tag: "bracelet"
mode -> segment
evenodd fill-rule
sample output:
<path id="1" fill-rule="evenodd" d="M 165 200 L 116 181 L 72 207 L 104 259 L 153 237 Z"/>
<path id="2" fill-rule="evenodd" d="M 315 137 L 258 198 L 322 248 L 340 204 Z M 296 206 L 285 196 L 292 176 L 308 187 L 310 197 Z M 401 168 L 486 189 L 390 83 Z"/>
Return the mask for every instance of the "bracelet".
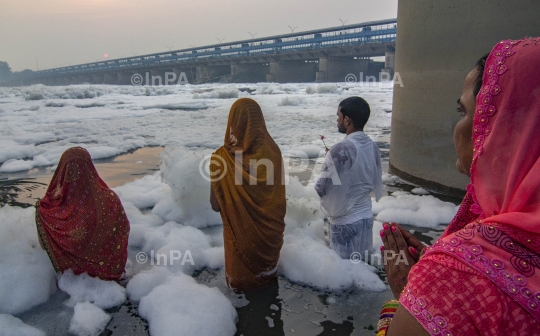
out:
<path id="1" fill-rule="evenodd" d="M 380 314 L 380 318 L 377 325 L 377 329 L 378 331 L 377 336 L 382 336 L 386 335 L 387 329 L 399 305 L 399 301 L 395 300 L 389 300 L 384 303 Z"/>

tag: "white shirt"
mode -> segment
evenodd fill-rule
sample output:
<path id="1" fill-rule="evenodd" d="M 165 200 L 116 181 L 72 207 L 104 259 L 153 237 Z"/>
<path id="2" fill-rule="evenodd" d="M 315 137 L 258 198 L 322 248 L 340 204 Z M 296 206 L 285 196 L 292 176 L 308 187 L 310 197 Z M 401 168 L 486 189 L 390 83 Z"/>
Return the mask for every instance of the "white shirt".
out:
<path id="1" fill-rule="evenodd" d="M 315 188 L 321 199 L 321 208 L 327 216 L 330 223 L 335 225 L 348 224 L 373 216 L 371 202 L 370 192 L 374 191 L 377 202 L 382 196 L 382 170 L 380 152 L 376 144 L 361 130 L 347 135 L 343 141 L 331 147 L 330 151 L 326 155 L 325 164 L 321 174 L 315 184 Z"/>

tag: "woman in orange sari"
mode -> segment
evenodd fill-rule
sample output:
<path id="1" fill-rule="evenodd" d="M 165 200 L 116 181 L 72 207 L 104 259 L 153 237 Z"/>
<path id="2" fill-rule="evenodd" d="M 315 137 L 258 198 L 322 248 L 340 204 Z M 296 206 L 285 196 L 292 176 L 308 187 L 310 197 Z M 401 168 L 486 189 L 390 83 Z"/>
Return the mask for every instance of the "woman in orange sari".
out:
<path id="1" fill-rule="evenodd" d="M 36 223 L 40 243 L 47 253 L 56 271 L 61 273 L 70 268 L 76 275 L 86 272 L 91 276 L 100 278 L 104 280 L 118 280 L 123 273 L 127 257 L 127 247 L 129 232 L 129 222 L 118 197 L 103 181 L 99 176 L 93 164 L 89 153 L 81 147 L 75 147 L 64 151 L 44 198 L 36 202 Z"/>
<path id="2" fill-rule="evenodd" d="M 214 211 L 220 211 L 223 222 L 224 236 L 226 281 L 229 287 L 240 289 L 248 289 L 263 286 L 276 279 L 276 270 L 280 252 L 283 243 L 284 221 L 286 209 L 285 187 L 283 180 L 283 162 L 280 149 L 267 131 L 261 108 L 253 99 L 243 98 L 236 101 L 231 108 L 225 138 L 225 144 L 213 154 L 210 169 L 212 178 L 211 185 L 211 204 Z"/>

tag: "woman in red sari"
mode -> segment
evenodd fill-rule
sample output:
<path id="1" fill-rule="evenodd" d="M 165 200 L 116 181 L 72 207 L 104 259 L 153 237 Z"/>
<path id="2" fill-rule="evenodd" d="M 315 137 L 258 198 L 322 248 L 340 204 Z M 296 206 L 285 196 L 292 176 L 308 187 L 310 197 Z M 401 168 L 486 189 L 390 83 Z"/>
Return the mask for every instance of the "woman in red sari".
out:
<path id="1" fill-rule="evenodd" d="M 462 118 L 455 127 L 454 140 L 458 156 L 457 169 L 471 177 L 471 184 L 457 214 L 440 239 L 432 246 L 423 248 L 411 235 L 396 225 L 385 223 L 381 234 L 386 250 L 406 250 L 410 266 L 389 263 L 386 268 L 392 290 L 399 303 L 387 303 L 381 314 L 379 335 L 493 335 L 540 335 L 540 74 L 540 38 L 498 42 L 485 61 L 467 76 L 463 93 L 459 101 Z M 417 254 L 422 249 L 423 257 L 411 268 Z"/>
<path id="2" fill-rule="evenodd" d="M 129 232 L 129 222 L 118 197 L 103 181 L 98 174 L 87 151 L 79 146 L 64 151 L 44 198 L 36 202 L 36 223 L 40 242 L 47 253 L 56 271 L 62 272 L 71 268 L 75 275 L 87 272 L 90 276 L 98 277 L 104 280 L 118 280 L 123 273 L 127 257 L 127 247 Z"/>

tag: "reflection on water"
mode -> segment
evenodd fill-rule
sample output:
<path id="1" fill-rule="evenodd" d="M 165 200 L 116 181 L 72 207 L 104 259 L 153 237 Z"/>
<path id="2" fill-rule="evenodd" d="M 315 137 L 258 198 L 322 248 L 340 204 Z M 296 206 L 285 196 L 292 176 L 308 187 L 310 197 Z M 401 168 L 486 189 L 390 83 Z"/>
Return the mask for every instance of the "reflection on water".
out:
<path id="1" fill-rule="evenodd" d="M 107 184 L 111 189 L 149 174 L 152 174 L 159 169 L 160 160 L 158 155 L 162 152 L 163 147 L 144 147 L 115 157 L 97 160 L 93 160 L 94 165 L 99 175 Z M 50 167 L 39 167 L 28 171 L 0 174 L 0 206 L 6 204 L 25 207 L 34 205 L 36 201 L 44 196 L 54 172 L 50 170 Z"/>
<path id="2" fill-rule="evenodd" d="M 333 335 L 337 336 L 350 335 L 374 335 L 382 303 L 394 297 L 389 289 L 382 292 L 364 291 L 354 287 L 341 291 L 328 292 L 292 283 L 287 279 L 279 276 L 277 282 L 269 286 L 259 289 L 235 293 L 225 287 L 224 270 L 205 270 L 195 273 L 195 278 L 198 282 L 210 287 L 217 287 L 235 303 L 236 295 L 243 295 L 250 303 L 236 306 L 239 318 L 236 336 L 257 336 L 261 335 L 272 336 L 292 336 Z"/>

